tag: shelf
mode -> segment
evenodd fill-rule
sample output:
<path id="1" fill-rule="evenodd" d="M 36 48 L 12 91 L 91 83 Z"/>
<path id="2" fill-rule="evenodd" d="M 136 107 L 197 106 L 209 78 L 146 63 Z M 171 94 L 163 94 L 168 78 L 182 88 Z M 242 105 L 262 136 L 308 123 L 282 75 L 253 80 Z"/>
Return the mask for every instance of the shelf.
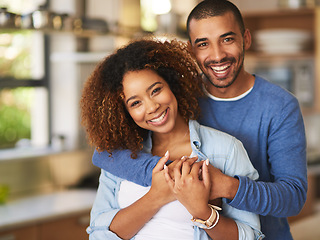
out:
<path id="1" fill-rule="evenodd" d="M 310 59 L 315 57 L 315 53 L 313 51 L 309 51 L 296 53 L 289 54 L 291 53 L 272 54 L 258 51 L 252 50 L 248 50 L 246 53 L 246 58 L 259 58 L 259 60 L 272 60 L 276 59 L 280 60 L 284 60 L 288 59 L 288 58 L 297 60 Z"/>
<path id="2" fill-rule="evenodd" d="M 315 9 L 310 9 L 306 8 L 306 9 L 293 10 L 287 9 L 272 11 L 264 11 L 244 14 L 244 20 L 246 27 L 250 29 L 251 33 L 257 30 L 272 28 L 278 28 L 276 29 L 282 28 L 301 29 L 314 31 L 315 27 L 315 22 L 314 20 L 316 13 Z"/>
<path id="3" fill-rule="evenodd" d="M 285 9 L 249 12 L 245 12 L 243 15 L 245 26 L 250 30 L 252 37 L 252 44 L 251 49 L 248 50 L 246 56 L 246 60 L 249 64 L 246 66 L 253 67 L 262 62 L 274 66 L 281 65 L 289 65 L 295 61 L 303 62 L 304 60 L 309 61 L 309 60 L 314 61 L 314 69 L 312 73 L 314 81 L 312 88 L 314 101 L 312 103 L 302 107 L 302 112 L 309 114 L 320 112 L 320 96 L 319 92 L 320 86 L 320 61 L 320 7 L 316 7 L 314 8 L 292 9 Z M 290 54 L 283 53 L 267 54 L 269 53 L 255 51 L 255 39 L 254 39 L 256 31 L 266 29 L 297 29 L 311 32 L 313 36 L 313 42 L 310 43 L 310 47 L 307 51 Z M 306 83 L 300 81 L 301 86 Z"/>
<path id="4" fill-rule="evenodd" d="M 47 83 L 46 79 L 42 78 L 44 79 L 17 79 L 10 77 L 0 77 L 0 89 L 3 88 L 7 88 L 26 87 L 42 87 L 47 85 Z"/>
<path id="5" fill-rule="evenodd" d="M 276 17 L 281 17 L 302 16 L 309 16 L 314 14 L 314 8 L 301 8 L 297 9 L 282 9 L 263 11 L 265 10 L 257 11 L 248 11 L 243 13 L 243 17 L 246 18 L 261 18 L 265 17 L 269 18 Z"/>

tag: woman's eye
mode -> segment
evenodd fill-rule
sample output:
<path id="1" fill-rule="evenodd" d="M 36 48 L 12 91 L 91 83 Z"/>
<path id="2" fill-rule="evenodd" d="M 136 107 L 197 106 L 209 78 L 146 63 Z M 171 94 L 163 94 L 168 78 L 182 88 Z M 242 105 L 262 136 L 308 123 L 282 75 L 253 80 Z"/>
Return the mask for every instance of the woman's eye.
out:
<path id="1" fill-rule="evenodd" d="M 158 87 L 154 89 L 153 90 L 151 94 L 152 94 L 152 95 L 157 93 L 161 91 L 162 87 Z"/>
<path id="2" fill-rule="evenodd" d="M 131 103 L 130 106 L 130 107 L 134 107 L 138 105 L 140 102 L 141 101 L 135 101 Z"/>

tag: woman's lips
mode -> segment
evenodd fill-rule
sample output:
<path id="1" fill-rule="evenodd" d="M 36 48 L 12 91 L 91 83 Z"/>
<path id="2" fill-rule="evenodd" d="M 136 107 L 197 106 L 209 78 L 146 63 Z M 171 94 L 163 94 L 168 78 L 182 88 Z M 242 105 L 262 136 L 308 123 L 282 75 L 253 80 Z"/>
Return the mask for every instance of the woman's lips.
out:
<path id="1" fill-rule="evenodd" d="M 147 122 L 154 125 L 159 125 L 163 124 L 166 120 L 168 115 L 168 109 L 166 109 L 159 117 L 155 118 L 152 119 Z"/>

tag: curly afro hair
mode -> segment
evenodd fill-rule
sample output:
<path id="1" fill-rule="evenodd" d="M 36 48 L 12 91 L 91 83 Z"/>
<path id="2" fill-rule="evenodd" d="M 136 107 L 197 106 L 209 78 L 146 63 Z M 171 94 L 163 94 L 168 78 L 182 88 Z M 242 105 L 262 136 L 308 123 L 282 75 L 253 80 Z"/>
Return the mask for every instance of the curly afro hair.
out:
<path id="1" fill-rule="evenodd" d="M 110 153 L 116 149 L 128 149 L 132 151 L 132 157 L 136 158 L 138 151 L 142 149 L 142 142 L 147 131 L 137 126 L 127 111 L 123 101 L 123 88 L 122 83 L 124 75 L 130 71 L 136 71 L 146 69 L 150 69 L 154 71 L 166 81 L 177 100 L 178 104 L 178 110 L 181 115 L 186 121 L 197 118 L 199 113 L 198 98 L 203 94 L 200 76 L 196 65 L 193 59 L 188 52 L 186 44 L 176 40 L 162 42 L 152 39 L 143 39 L 134 41 L 119 49 L 114 53 L 110 55 L 97 65 L 95 69 L 89 77 L 84 86 L 82 96 L 80 103 L 82 123 L 86 130 L 88 138 L 90 144 L 95 146 L 99 152 L 105 150 Z"/>

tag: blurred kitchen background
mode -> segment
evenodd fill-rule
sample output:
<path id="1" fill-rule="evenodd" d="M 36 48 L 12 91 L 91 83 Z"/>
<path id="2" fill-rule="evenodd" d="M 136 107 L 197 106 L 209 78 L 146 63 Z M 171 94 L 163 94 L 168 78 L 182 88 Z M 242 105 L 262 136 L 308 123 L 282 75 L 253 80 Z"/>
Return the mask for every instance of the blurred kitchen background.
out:
<path id="1" fill-rule="evenodd" d="M 85 134 L 80 124 L 79 109 L 79 101 L 83 84 L 96 64 L 116 48 L 132 39 L 142 36 L 152 34 L 160 38 L 177 38 L 187 42 L 185 23 L 189 12 L 200 0 L 0 0 L 0 240 L 59 239 L 87 239 L 85 229 L 89 223 L 88 218 L 98 182 L 99 170 L 91 164 L 92 148 L 87 144 Z M 271 0 L 267 1 L 245 0 L 233 0 L 242 12 L 247 26 L 251 31 L 253 38 L 253 44 L 246 57 L 246 66 L 248 71 L 261 75 L 292 92 L 298 98 L 302 108 L 306 127 L 308 146 L 308 165 L 309 187 L 307 203 L 299 216 L 290 218 L 295 239 L 319 239 L 319 230 L 314 227 L 316 222 L 320 224 L 320 187 L 320 0 Z"/>

